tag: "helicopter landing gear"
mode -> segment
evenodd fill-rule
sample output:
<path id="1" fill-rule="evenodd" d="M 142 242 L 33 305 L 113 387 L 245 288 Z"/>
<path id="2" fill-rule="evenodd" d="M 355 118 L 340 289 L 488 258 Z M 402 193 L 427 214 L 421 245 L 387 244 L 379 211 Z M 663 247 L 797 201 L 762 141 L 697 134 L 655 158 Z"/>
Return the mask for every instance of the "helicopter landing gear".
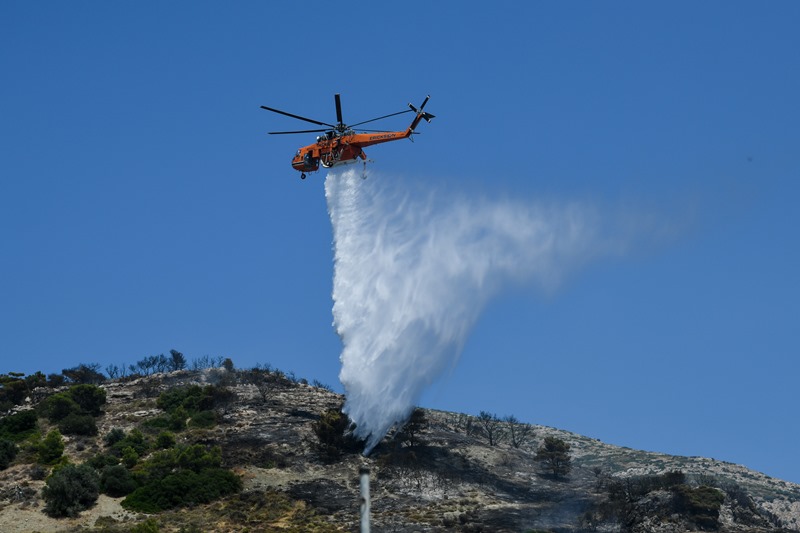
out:
<path id="1" fill-rule="evenodd" d="M 300 179 L 301 178 L 302 180 L 306 179 L 306 175 L 305 173 L 301 173 Z"/>

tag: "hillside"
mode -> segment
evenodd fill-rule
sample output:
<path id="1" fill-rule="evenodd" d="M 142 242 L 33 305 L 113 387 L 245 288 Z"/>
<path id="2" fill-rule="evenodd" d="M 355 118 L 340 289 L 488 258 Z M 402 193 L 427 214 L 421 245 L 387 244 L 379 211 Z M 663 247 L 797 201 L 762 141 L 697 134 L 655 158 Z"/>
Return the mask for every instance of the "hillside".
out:
<path id="1" fill-rule="evenodd" d="M 107 399 L 96 419 L 97 436 L 64 435 L 64 455 L 78 465 L 110 450 L 108 435 L 116 428 L 128 435 L 138 427 L 149 443 L 155 442 L 165 423 L 165 392 L 187 390 L 188 385 L 215 385 L 214 421 L 204 424 L 183 423 L 174 433 L 175 446 L 221 447 L 221 464 L 242 479 L 240 491 L 203 504 L 175 508 L 149 515 L 123 508 L 123 498 L 101 494 L 94 505 L 72 518 L 53 518 L 44 513 L 42 491 L 50 468 L 37 464 L 31 442 L 49 432 L 55 425 L 39 414 L 37 435 L 19 442 L 20 453 L 0 475 L 0 531 L 357 531 L 359 510 L 358 473 L 363 465 L 371 469 L 372 531 L 408 532 L 649 531 L 800 531 L 800 486 L 771 478 L 737 465 L 699 457 L 678 457 L 617 447 L 554 428 L 495 420 L 496 427 L 484 426 L 478 417 L 424 409 L 415 430 L 383 441 L 368 458 L 362 457 L 345 438 L 322 450 L 315 427 L 323 413 L 340 408 L 344 398 L 322 386 L 316 387 L 274 371 L 219 370 L 181 371 L 100 383 Z M 552 476 L 534 457 L 547 436 L 568 442 L 572 469 L 564 476 Z M 38 387 L 12 413 L 34 408 L 56 393 L 70 389 Z M 148 456 L 144 453 L 131 469 L 141 468 Z M 488 429 L 499 442 L 489 446 Z M 146 454 L 157 454 L 151 445 Z"/>

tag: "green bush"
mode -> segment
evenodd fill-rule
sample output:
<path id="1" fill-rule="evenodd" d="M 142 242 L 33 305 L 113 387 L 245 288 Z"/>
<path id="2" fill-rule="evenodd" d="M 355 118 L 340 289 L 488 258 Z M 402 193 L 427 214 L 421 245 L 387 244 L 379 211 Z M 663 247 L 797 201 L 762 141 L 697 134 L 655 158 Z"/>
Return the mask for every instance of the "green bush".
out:
<path id="1" fill-rule="evenodd" d="M 66 465 L 48 478 L 42 492 L 46 504 L 44 509 L 47 514 L 54 517 L 77 516 L 79 512 L 93 505 L 99 496 L 99 479 L 97 473 L 90 467 L 86 465 Z"/>
<path id="2" fill-rule="evenodd" d="M 123 465 L 112 465 L 104 467 L 100 476 L 100 488 L 103 493 L 113 497 L 119 497 L 128 495 L 136 489 L 137 485 L 130 473 Z"/>
<path id="3" fill-rule="evenodd" d="M 0 437 L 17 442 L 22 441 L 34 432 L 35 432 L 38 418 L 36 412 L 32 410 L 26 410 L 0 419 Z"/>
<path id="4" fill-rule="evenodd" d="M 94 419 L 91 415 L 85 414 L 79 414 L 73 413 L 58 421 L 58 427 L 62 434 L 92 436 L 98 434 L 98 429 Z"/>
<path id="5" fill-rule="evenodd" d="M 175 436 L 171 433 L 166 431 L 159 434 L 156 439 L 156 447 L 160 449 L 166 449 L 171 448 L 175 446 L 176 442 Z"/>
<path id="6" fill-rule="evenodd" d="M 718 489 L 704 485 L 694 488 L 687 485 L 679 485 L 673 488 L 675 512 L 684 513 L 696 524 L 702 529 L 717 529 L 719 525 L 718 521 L 720 508 L 724 500 L 724 494 Z"/>
<path id="7" fill-rule="evenodd" d="M 127 446 L 122 450 L 122 454 L 121 458 L 124 465 L 129 468 L 133 468 L 139 460 L 139 455 L 132 446 Z"/>
<path id="8" fill-rule="evenodd" d="M 111 447 L 112 453 L 121 458 L 124 450 L 129 447 L 135 451 L 138 456 L 144 456 L 150 449 L 150 444 L 144 434 L 138 429 L 133 429 L 121 439 L 115 442 Z"/>
<path id="9" fill-rule="evenodd" d="M 78 404 L 82 411 L 93 416 L 99 416 L 101 413 L 101 408 L 106 402 L 106 391 L 102 388 L 95 385 L 87 384 L 73 385 L 68 392 L 71 398 Z"/>
<path id="10" fill-rule="evenodd" d="M 173 474 L 169 474 L 155 483 L 150 483 L 138 488 L 125 498 L 122 503 L 123 507 L 131 510 L 148 513 L 155 513 L 175 507 L 192 506 L 197 504 L 208 503 L 226 495 L 234 493 L 241 489 L 241 480 L 231 471 L 220 469 L 207 469 L 199 473 L 189 470 L 181 470 Z"/>
<path id="11" fill-rule="evenodd" d="M 130 529 L 130 533 L 159 533 L 160 531 L 157 520 L 154 518 L 149 518 L 141 523 L 134 526 Z M 183 532 L 183 528 L 179 531 Z"/>
<path id="12" fill-rule="evenodd" d="M 15 443 L 9 440 L 4 439 L 0 439 L 0 470 L 6 469 L 16 456 L 18 449 Z"/>
<path id="13" fill-rule="evenodd" d="M 137 511 L 151 513 L 171 508 L 209 502 L 241 489 L 241 481 L 234 473 L 221 468 L 221 450 L 218 446 L 207 449 L 201 445 L 191 445 L 172 448 L 154 453 L 149 459 L 138 465 L 134 471 L 134 476 L 141 485 L 123 501 L 122 505 L 126 508 Z"/>
<path id="14" fill-rule="evenodd" d="M 38 446 L 38 459 L 40 463 L 51 465 L 57 463 L 62 456 L 64 449 L 64 444 L 62 436 L 59 430 L 55 429 L 50 431 Z"/>
<path id="15" fill-rule="evenodd" d="M 102 454 L 97 454 L 88 459 L 85 464 L 91 467 L 100 472 L 107 466 L 119 465 L 119 458 L 109 454 Z"/>
<path id="16" fill-rule="evenodd" d="M 47 417 L 51 422 L 56 423 L 71 414 L 81 414 L 81 408 L 68 393 L 63 392 L 52 395 L 41 403 L 39 408 L 43 416 Z"/>
<path id="17" fill-rule="evenodd" d="M 212 411 L 201 411 L 193 415 L 189 420 L 189 426 L 199 428 L 210 428 L 216 426 L 216 414 Z"/>
<path id="18" fill-rule="evenodd" d="M 18 373 L 12 373 L 8 375 L 4 374 L 0 374 L 0 396 L 0 402 L 13 406 L 21 404 L 28 395 L 28 387 L 25 381 L 20 377 L 24 374 Z"/>
<path id="19" fill-rule="evenodd" d="M 312 428 L 318 440 L 317 449 L 320 454 L 327 460 L 332 461 L 338 459 L 342 454 L 355 452 L 360 449 L 360 443 L 348 433 L 352 427 L 352 423 L 348 417 L 338 409 L 329 409 L 321 415 L 320 419 L 313 424 Z"/>
<path id="20" fill-rule="evenodd" d="M 126 437 L 123 429 L 119 428 L 112 428 L 103 438 L 107 446 L 112 446 Z"/>
<path id="21" fill-rule="evenodd" d="M 208 428 L 216 425 L 216 416 L 213 411 L 214 408 L 226 408 L 235 398 L 235 394 L 230 390 L 224 387 L 210 385 L 203 387 L 194 385 L 162 392 L 157 401 L 157 406 L 167 413 L 167 417 L 159 417 L 148 422 L 149 427 L 179 431 L 185 429 L 187 419 L 191 419 L 190 425 L 194 427 Z"/>
<path id="22" fill-rule="evenodd" d="M 188 413 L 193 413 L 213 408 L 213 386 L 201 387 L 197 385 L 194 385 L 163 392 L 159 397 L 157 401 L 157 406 L 167 412 L 171 412 L 179 407 L 183 407 Z"/>

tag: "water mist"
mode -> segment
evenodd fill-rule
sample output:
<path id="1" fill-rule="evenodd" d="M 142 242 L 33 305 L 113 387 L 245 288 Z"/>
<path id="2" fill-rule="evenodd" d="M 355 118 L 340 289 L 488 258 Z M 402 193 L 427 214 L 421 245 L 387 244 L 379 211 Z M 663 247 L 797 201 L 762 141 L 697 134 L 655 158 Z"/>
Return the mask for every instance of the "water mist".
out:
<path id="1" fill-rule="evenodd" d="M 600 236 L 600 221 L 595 211 L 582 204 L 546 205 L 510 200 L 470 199 L 448 191 L 441 194 L 404 187 L 401 182 L 376 175 L 363 181 L 359 171 L 350 169 L 328 173 L 324 186 L 333 230 L 335 264 L 333 290 L 333 323 L 343 342 L 340 378 L 346 393 L 345 411 L 356 425 L 355 435 L 367 441 L 364 454 L 368 454 L 393 426 L 404 424 L 426 387 L 456 363 L 469 332 L 488 301 L 509 285 L 536 283 L 548 290 L 557 286 L 564 273 L 595 256 L 616 250 L 618 246 Z"/>

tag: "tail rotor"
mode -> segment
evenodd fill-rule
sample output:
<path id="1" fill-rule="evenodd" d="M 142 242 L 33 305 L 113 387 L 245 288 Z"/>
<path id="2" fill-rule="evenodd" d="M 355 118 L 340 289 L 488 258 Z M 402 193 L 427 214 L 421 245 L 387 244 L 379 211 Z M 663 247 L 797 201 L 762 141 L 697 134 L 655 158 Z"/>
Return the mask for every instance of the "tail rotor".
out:
<path id="1" fill-rule="evenodd" d="M 430 95 L 427 95 L 422 104 L 417 109 L 413 104 L 409 103 L 408 105 L 411 110 L 419 116 L 424 119 L 429 123 L 432 121 L 430 120 L 436 117 L 429 113 L 423 111 L 425 106 L 430 98 Z"/>

